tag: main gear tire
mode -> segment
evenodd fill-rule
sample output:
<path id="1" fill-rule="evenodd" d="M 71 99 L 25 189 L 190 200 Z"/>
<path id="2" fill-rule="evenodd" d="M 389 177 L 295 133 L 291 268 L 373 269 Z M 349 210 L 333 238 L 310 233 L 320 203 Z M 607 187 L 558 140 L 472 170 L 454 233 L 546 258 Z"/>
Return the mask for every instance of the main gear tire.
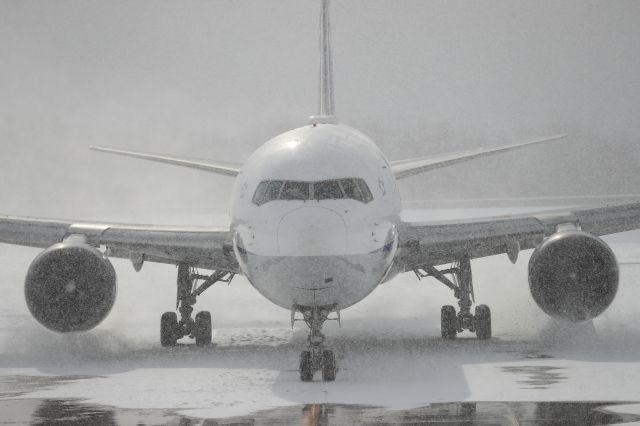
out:
<path id="1" fill-rule="evenodd" d="M 486 305 L 478 305 L 475 310 L 475 318 L 474 316 L 476 334 L 477 338 L 481 340 L 485 340 L 490 339 L 492 335 L 491 318 L 491 313 L 489 307 Z"/>
<path id="2" fill-rule="evenodd" d="M 178 325 L 177 316 L 175 312 L 166 312 L 161 316 L 160 327 L 160 339 L 162 347 L 175 346 L 177 342 L 177 333 Z"/>
<path id="3" fill-rule="evenodd" d="M 201 311 L 196 315 L 195 320 L 194 326 L 193 333 L 195 340 L 197 346 L 205 346 L 210 344 L 212 340 L 212 325 L 211 316 L 210 312 L 206 311 Z"/>
<path id="4" fill-rule="evenodd" d="M 454 307 L 450 305 L 446 305 L 441 308 L 441 332 L 442 338 L 451 340 L 456 338 L 457 334 L 457 317 L 456 312 Z"/>

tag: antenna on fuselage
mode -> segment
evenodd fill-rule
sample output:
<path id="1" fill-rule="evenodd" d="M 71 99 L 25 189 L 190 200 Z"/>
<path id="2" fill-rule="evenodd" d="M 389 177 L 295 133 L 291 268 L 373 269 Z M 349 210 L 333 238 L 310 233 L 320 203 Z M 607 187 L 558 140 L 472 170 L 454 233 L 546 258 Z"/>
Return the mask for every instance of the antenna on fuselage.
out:
<path id="1" fill-rule="evenodd" d="M 337 122 L 334 109 L 333 78 L 331 44 L 330 36 L 331 32 L 329 10 L 329 0 L 322 0 L 322 7 L 320 21 L 320 42 L 319 46 L 320 54 L 319 87 L 319 96 L 318 115 L 310 116 L 310 124 L 333 123 Z"/>

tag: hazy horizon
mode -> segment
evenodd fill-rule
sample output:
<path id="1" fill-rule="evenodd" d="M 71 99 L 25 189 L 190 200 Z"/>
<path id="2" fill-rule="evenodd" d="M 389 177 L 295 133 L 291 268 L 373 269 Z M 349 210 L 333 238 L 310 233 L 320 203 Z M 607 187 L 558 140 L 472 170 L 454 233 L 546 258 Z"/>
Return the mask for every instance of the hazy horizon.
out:
<path id="1" fill-rule="evenodd" d="M 317 109 L 318 1 L 257 2 L 244 0 L 170 2 L 70 1 L 53 2 L 0 1 L 0 139 L 2 145 L 0 195 L 4 213 L 95 218 L 108 211 L 131 212 L 131 220 L 145 221 L 141 215 L 173 209 L 203 208 L 226 212 L 232 178 L 88 151 L 89 144 L 242 162 L 260 145 L 278 133 L 304 124 Z M 331 2 L 337 116 L 343 122 L 366 132 L 392 160 L 512 142 L 563 132 L 571 134 L 567 141 L 442 169 L 401 182 L 404 199 L 480 198 L 637 193 L 640 185 L 639 165 L 640 57 L 635 54 L 640 37 L 640 3 L 633 1 L 498 2 L 356 0 Z"/>

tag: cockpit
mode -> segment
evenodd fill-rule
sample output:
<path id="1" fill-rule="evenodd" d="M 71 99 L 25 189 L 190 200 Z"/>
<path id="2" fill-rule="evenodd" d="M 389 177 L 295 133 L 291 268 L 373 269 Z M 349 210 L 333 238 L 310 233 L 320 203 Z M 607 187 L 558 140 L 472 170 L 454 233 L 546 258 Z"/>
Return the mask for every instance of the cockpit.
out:
<path id="1" fill-rule="evenodd" d="M 344 178 L 342 179 L 325 180 L 314 182 L 295 181 L 283 180 L 266 180 L 261 182 L 258 186 L 252 199 L 253 203 L 259 206 L 270 201 L 279 200 L 314 200 L 319 201 L 324 200 L 347 199 L 352 199 L 366 204 L 373 200 L 372 194 L 364 180 L 360 178 Z"/>

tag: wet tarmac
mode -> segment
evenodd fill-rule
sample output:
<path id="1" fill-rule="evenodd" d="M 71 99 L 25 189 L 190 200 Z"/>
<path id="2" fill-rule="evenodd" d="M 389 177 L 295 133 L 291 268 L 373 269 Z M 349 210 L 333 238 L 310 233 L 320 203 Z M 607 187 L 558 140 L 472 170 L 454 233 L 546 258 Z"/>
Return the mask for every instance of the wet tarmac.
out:
<path id="1" fill-rule="evenodd" d="M 219 313 L 214 345 L 202 349 L 188 342 L 172 348 L 162 348 L 157 341 L 157 315 L 168 303 L 158 290 L 148 285 L 123 286 L 121 301 L 146 301 L 141 312 L 129 310 L 130 305 L 117 306 L 105 326 L 89 333 L 65 336 L 49 333 L 33 321 L 17 292 L 4 291 L 0 317 L 0 424 L 123 425 L 263 425 L 436 424 L 459 425 L 595 425 L 640 422 L 639 411 L 640 389 L 635 383 L 640 374 L 640 332 L 628 325 L 640 321 L 637 309 L 639 270 L 621 269 L 623 286 L 612 310 L 593 324 L 569 325 L 542 318 L 536 307 L 512 302 L 531 299 L 525 286 L 499 286 L 481 297 L 495 309 L 496 337 L 479 343 L 471 334 L 452 341 L 443 341 L 439 336 L 439 308 L 450 296 L 448 292 L 436 297 L 437 289 L 407 280 L 376 290 L 361 307 L 355 306 L 343 328 L 332 322 L 326 328 L 340 361 L 340 373 L 336 383 L 300 383 L 295 366 L 307 336 L 305 328 L 290 329 L 288 323 L 263 321 L 276 315 L 266 301 L 246 283 L 222 288 L 213 310 Z M 489 278 L 495 262 L 477 263 Z M 402 316 L 378 316 L 378 312 L 402 312 Z M 502 280 L 516 282 L 517 271 Z M 126 269 L 122 280 L 133 282 L 137 276 L 126 276 Z M 250 305 L 251 310 L 229 308 Z M 158 269 L 158 281 L 166 272 Z M 135 329 L 127 327 L 133 320 L 137 325 Z M 526 263 L 518 273 L 525 274 Z"/>
<path id="2" fill-rule="evenodd" d="M 43 400 L 35 399 L 0 400 L 0 424 L 20 424 L 43 425 L 55 424 L 74 425 L 155 425 L 159 424 L 178 425 L 273 425 L 292 424 L 309 426 L 365 424 L 386 425 L 409 425 L 432 424 L 462 425 L 589 425 L 623 424 L 640 421 L 640 415 L 614 413 L 615 406 L 626 405 L 632 402 L 464 402 L 438 403 L 407 410 L 391 410 L 380 407 L 332 404 L 312 404 L 259 411 L 250 415 L 221 419 L 202 419 L 185 416 L 166 410 L 142 410 L 122 409 L 88 404 L 81 401 L 56 399 Z"/>

